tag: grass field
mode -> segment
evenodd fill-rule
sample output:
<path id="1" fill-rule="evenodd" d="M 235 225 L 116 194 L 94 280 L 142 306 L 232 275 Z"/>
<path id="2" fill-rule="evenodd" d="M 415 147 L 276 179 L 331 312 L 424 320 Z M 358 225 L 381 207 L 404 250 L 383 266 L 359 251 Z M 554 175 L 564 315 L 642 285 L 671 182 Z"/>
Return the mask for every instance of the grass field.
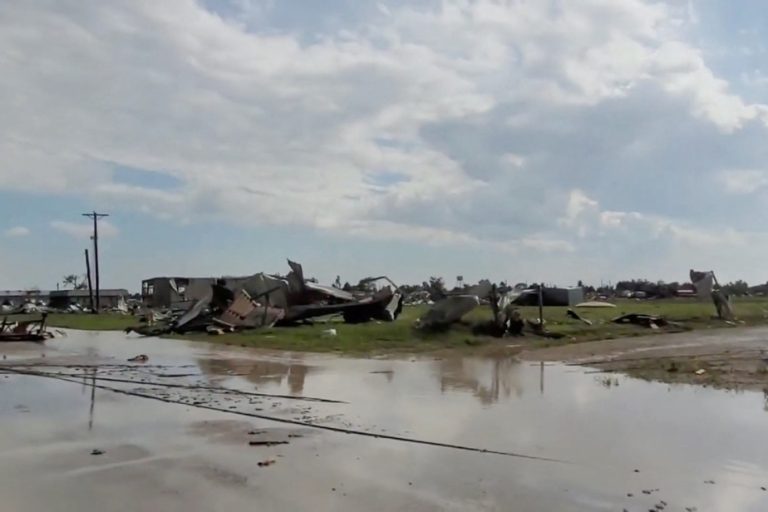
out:
<path id="1" fill-rule="evenodd" d="M 80 314 L 48 314 L 48 325 L 52 327 L 67 328 L 83 330 L 121 330 L 138 323 L 137 317 L 126 315 L 111 313 L 107 313 L 96 315 L 84 313 Z M 39 314 L 28 315 L 29 318 L 40 318 Z"/>
<path id="2" fill-rule="evenodd" d="M 511 342 L 508 338 L 501 343 L 496 339 L 472 334 L 471 324 L 492 318 L 489 307 L 480 307 L 464 317 L 464 322 L 442 333 L 424 333 L 412 329 L 413 323 L 429 306 L 406 307 L 397 322 L 348 325 L 338 321 L 319 321 L 312 325 L 247 331 L 216 336 L 192 333 L 172 337 L 228 344 L 286 350 L 323 352 L 328 351 L 363 354 L 390 352 L 423 352 L 445 349 L 481 350 L 485 347 L 519 343 L 534 346 L 542 346 L 670 332 L 676 328 L 653 330 L 633 325 L 619 325 L 611 323 L 610 319 L 625 313 L 640 313 L 656 315 L 681 324 L 677 330 L 686 330 L 728 327 L 725 323 L 713 318 L 714 308 L 711 303 L 685 299 L 663 300 L 618 300 L 616 308 L 594 309 L 579 309 L 579 313 L 594 322 L 590 326 L 566 316 L 566 307 L 544 307 L 545 326 L 552 332 L 563 334 L 563 338 L 556 340 L 538 337 L 530 334 Z M 91 315 L 85 314 L 51 314 L 49 318 L 49 326 L 88 330 L 120 330 L 137 323 L 136 317 L 113 314 Z M 768 298 L 735 298 L 734 308 L 741 325 L 768 325 Z M 521 307 L 523 318 L 538 319 L 538 307 Z M 322 332 L 331 328 L 336 330 L 337 336 L 327 336 Z"/>

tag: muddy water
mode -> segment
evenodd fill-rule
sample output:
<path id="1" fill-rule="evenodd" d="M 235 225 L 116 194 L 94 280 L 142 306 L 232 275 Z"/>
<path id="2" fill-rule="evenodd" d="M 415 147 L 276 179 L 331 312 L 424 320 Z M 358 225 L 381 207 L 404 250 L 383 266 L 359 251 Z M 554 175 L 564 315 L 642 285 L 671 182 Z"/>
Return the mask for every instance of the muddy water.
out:
<path id="1" fill-rule="evenodd" d="M 449 510 L 649 510 L 658 505 L 665 510 L 767 511 L 768 507 L 768 448 L 764 442 L 768 418 L 763 393 L 734 393 L 684 385 L 672 387 L 627 378 L 586 373 L 584 369 L 503 359 L 453 358 L 358 359 L 300 354 L 266 353 L 166 340 L 129 338 L 117 333 L 71 333 L 46 345 L 4 344 L 5 364 L 35 363 L 50 365 L 40 370 L 80 376 L 68 382 L 35 376 L 0 375 L 0 510 L 154 511 L 159 510 Z M 288 420 L 556 459 L 548 462 L 322 431 L 258 419 L 236 413 L 265 415 Z M 161 387 L 155 383 L 222 388 L 258 393 L 327 398 L 347 403 L 310 402 L 178 387 Z M 142 352 L 150 357 L 148 363 L 125 369 L 126 359 Z M 87 386 L 92 382 L 119 390 L 143 393 L 144 399 Z M 92 372 L 59 365 L 102 364 L 94 382 Z M 287 441 L 276 446 L 249 446 L 250 441 Z M 275 460 L 269 467 L 257 463 Z"/>

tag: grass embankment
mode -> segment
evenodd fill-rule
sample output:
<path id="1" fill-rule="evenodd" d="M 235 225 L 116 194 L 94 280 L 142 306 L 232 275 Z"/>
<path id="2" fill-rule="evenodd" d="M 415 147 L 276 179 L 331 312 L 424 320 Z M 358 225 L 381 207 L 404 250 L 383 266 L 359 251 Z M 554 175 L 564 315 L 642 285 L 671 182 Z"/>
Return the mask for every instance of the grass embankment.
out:
<path id="1" fill-rule="evenodd" d="M 373 322 L 351 326 L 335 320 L 317 321 L 312 325 L 247 331 L 214 336 L 202 333 L 190 333 L 171 337 L 220 343 L 282 350 L 323 352 L 332 351 L 351 353 L 404 352 L 419 352 L 462 348 L 476 350 L 483 346 L 498 346 L 493 338 L 475 335 L 470 325 L 491 318 L 490 308 L 484 305 L 464 317 L 464 322 L 455 325 L 445 332 L 431 333 L 418 332 L 412 328 L 414 321 L 425 312 L 428 306 L 405 307 L 399 319 L 392 323 Z M 578 309 L 579 314 L 593 322 L 590 326 L 566 316 L 567 307 L 544 307 L 545 322 L 549 331 L 563 335 L 562 339 L 548 339 L 529 334 L 522 338 L 506 339 L 503 344 L 522 343 L 535 347 L 697 329 L 728 327 L 724 322 L 712 318 L 715 309 L 711 303 L 687 299 L 663 300 L 616 300 L 617 308 Z M 54 314 L 49 316 L 49 326 L 88 330 L 121 330 L 138 322 L 136 317 L 112 314 L 91 315 L 87 314 Z M 734 302 L 734 309 L 741 325 L 768 325 L 768 298 L 736 298 Z M 625 313 L 638 313 L 661 316 L 682 326 L 655 330 L 633 325 L 619 325 L 611 323 L 611 319 Z M 519 309 L 525 319 L 538 319 L 538 307 L 523 307 Z M 336 336 L 324 335 L 323 330 L 336 329 Z"/>
<path id="2" fill-rule="evenodd" d="M 138 323 L 138 317 L 113 313 L 104 313 L 96 315 L 84 313 L 72 314 L 62 314 L 54 313 L 47 316 L 47 324 L 51 327 L 66 328 L 82 330 L 102 330 L 106 331 L 121 330 Z M 32 319 L 40 319 L 40 314 L 32 314 L 25 317 Z M 14 319 L 20 319 L 20 317 L 14 317 Z"/>

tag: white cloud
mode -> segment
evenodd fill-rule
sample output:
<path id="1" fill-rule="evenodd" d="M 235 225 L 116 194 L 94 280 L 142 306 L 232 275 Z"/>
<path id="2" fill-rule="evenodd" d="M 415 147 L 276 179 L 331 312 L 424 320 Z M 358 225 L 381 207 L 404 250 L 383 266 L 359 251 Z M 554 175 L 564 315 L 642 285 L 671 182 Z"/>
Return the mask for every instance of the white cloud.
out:
<path id="1" fill-rule="evenodd" d="M 727 192 L 738 194 L 750 194 L 762 189 L 768 187 L 768 171 L 753 169 L 751 170 L 731 170 L 722 172 L 719 177 Z"/>
<path id="2" fill-rule="evenodd" d="M 10 228 L 5 231 L 5 236 L 10 237 L 21 237 L 28 236 L 31 232 L 27 227 L 21 226 L 16 226 Z"/>
<path id="3" fill-rule="evenodd" d="M 562 219 L 562 222 L 567 226 L 571 227 L 575 225 L 580 217 L 589 212 L 597 208 L 598 202 L 588 197 L 583 190 L 575 189 L 570 192 L 570 193 L 566 208 L 565 215 Z"/>
<path id="4" fill-rule="evenodd" d="M 58 220 L 50 221 L 50 226 L 55 230 L 78 239 L 90 239 L 93 233 L 93 223 L 78 223 Z M 117 228 L 109 222 L 105 220 L 99 220 L 98 227 L 99 238 L 106 237 L 116 237 L 119 232 Z"/>
<path id="5" fill-rule="evenodd" d="M 754 171 L 737 171 L 719 179 L 721 169 L 757 168 L 764 159 L 766 106 L 741 99 L 726 78 L 715 73 L 681 26 L 699 19 L 687 6 L 635 0 L 589 0 L 557 3 L 486 0 L 399 4 L 385 2 L 341 30 L 322 31 L 314 25 L 287 30 L 267 25 L 272 9 L 290 9 L 280 2 L 234 2 L 234 12 L 216 15 L 193 0 L 13 2 L 0 11 L 0 115 L 13 133 L 0 138 L 0 190 L 38 191 L 108 202 L 112 211 L 134 210 L 179 223 L 210 219 L 241 225 L 301 226 L 364 238 L 397 239 L 445 245 L 477 245 L 504 254 L 529 250 L 580 252 L 594 236 L 607 243 L 625 244 L 628 235 L 704 244 L 712 214 L 689 198 L 700 197 L 703 205 L 718 202 L 720 190 L 711 190 L 713 176 L 730 192 L 749 193 L 766 185 Z M 114 179 L 113 165 L 171 174 L 180 184 L 169 190 Z M 51 227 L 81 238 L 90 237 L 90 226 L 57 221 Z M 369 176 L 383 171 L 403 177 L 390 183 L 371 184 Z M 767 212 L 759 205 L 743 219 Z"/>

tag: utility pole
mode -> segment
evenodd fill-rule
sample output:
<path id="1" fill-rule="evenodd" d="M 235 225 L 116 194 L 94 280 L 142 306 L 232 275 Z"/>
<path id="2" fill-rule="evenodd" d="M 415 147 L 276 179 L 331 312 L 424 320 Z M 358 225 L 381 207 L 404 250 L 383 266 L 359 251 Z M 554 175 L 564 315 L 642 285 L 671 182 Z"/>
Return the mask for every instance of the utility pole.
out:
<path id="1" fill-rule="evenodd" d="M 109 215 L 105 213 L 98 213 L 94 211 L 90 213 L 83 213 L 82 215 L 86 217 L 92 218 L 93 222 L 93 237 L 92 235 L 94 249 L 95 277 L 95 306 L 94 313 L 98 313 L 100 310 L 100 282 L 99 263 L 98 240 L 98 220 Z"/>
<path id="2" fill-rule="evenodd" d="M 543 298 L 543 293 L 544 283 L 539 283 L 538 294 L 539 319 L 540 326 L 543 328 L 544 326 L 544 318 L 543 307 L 544 303 Z"/>
<path id="3" fill-rule="evenodd" d="M 88 249 L 85 249 L 85 259 L 87 274 L 87 278 L 90 303 L 91 313 L 95 312 L 95 308 L 93 290 L 91 273 L 90 264 L 89 253 Z"/>

